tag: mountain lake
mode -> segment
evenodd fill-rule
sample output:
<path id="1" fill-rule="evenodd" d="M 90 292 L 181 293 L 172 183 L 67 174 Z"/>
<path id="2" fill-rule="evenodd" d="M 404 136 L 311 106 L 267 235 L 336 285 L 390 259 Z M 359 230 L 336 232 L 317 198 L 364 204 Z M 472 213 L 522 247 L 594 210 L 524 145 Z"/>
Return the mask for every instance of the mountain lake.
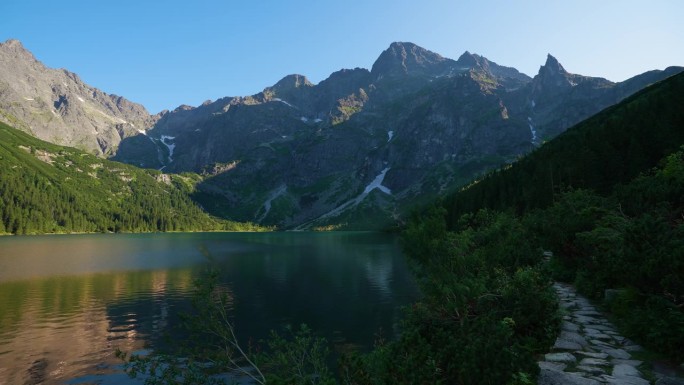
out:
<path id="1" fill-rule="evenodd" d="M 243 346 L 267 338 L 271 329 L 282 331 L 284 326 L 305 323 L 330 342 L 331 351 L 368 350 L 379 335 L 389 340 L 397 334 L 403 306 L 415 301 L 419 295 L 395 235 L 365 232 L 278 232 L 274 233 L 185 233 L 58 235 L 0 237 L 0 384 L 139 384 L 143 381 L 129 379 L 114 351 L 118 348 L 127 352 L 145 352 L 182 339 L 178 314 L 191 312 L 192 282 L 210 267 L 218 271 L 221 288 L 228 293 L 230 315 Z"/>

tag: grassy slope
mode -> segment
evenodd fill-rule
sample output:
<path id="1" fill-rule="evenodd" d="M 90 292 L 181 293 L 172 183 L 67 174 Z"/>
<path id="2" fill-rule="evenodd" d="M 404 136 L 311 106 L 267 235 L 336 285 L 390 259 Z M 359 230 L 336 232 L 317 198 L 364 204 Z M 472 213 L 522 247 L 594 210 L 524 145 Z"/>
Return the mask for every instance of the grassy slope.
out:
<path id="1" fill-rule="evenodd" d="M 4 124 L 0 124 L 0 233 L 25 234 L 30 233 L 77 232 L 234 230 L 253 229 L 248 225 L 241 225 L 212 218 L 188 197 L 200 177 L 193 175 L 162 175 L 159 171 L 138 169 L 132 166 L 101 159 L 76 149 L 51 144 L 40 140 Z"/>

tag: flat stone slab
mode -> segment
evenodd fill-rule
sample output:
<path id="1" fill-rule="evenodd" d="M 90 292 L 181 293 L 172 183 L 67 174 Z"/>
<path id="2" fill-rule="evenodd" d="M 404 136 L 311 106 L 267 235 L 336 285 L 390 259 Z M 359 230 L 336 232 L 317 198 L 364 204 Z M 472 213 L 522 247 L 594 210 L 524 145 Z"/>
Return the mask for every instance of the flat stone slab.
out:
<path id="1" fill-rule="evenodd" d="M 555 362 L 572 363 L 576 362 L 576 357 L 573 355 L 569 353 L 549 353 L 545 355 L 545 359 L 546 361 Z"/>
<path id="2" fill-rule="evenodd" d="M 588 346 L 588 343 L 586 339 L 578 333 L 565 331 L 561 331 L 560 336 L 557 338 L 560 339 L 570 341 L 578 344 L 582 346 Z"/>
<path id="3" fill-rule="evenodd" d="M 583 346 L 575 342 L 566 340 L 559 337 L 560 338 L 557 338 L 552 348 L 554 350 L 563 350 L 572 351 L 579 350 L 583 348 Z"/>
<path id="4" fill-rule="evenodd" d="M 537 363 L 540 369 L 537 385 L 650 385 L 638 368 L 643 365 L 643 361 L 631 359 L 631 352 L 641 350 L 641 346 L 619 334 L 613 324 L 605 319 L 603 315 L 585 298 L 576 294 L 572 286 L 555 285 L 561 307 L 566 309 L 562 318 L 561 331 L 552 349 L 557 352 L 545 354 L 545 360 Z M 656 385 L 684 385 L 684 379 L 662 376 L 667 374 L 657 374 Z"/>
<path id="5" fill-rule="evenodd" d="M 538 362 L 539 369 L 544 369 L 562 371 L 567 367 L 567 365 L 563 363 L 555 362 L 542 361 Z"/>
<path id="6" fill-rule="evenodd" d="M 633 366 L 628 365 L 624 364 L 618 364 L 613 367 L 612 376 L 615 377 L 621 377 L 630 376 L 637 377 L 641 378 L 641 373 Z"/>
<path id="7" fill-rule="evenodd" d="M 561 326 L 562 330 L 572 332 L 579 332 L 579 328 L 580 329 L 578 325 L 568 321 L 563 321 Z"/>
<path id="8" fill-rule="evenodd" d="M 579 365 L 575 367 L 576 370 L 592 375 L 597 376 L 601 375 L 606 374 L 606 373 L 605 369 L 595 366 L 581 365 Z"/>
<path id="9" fill-rule="evenodd" d="M 612 341 L 614 340 L 612 336 L 606 334 L 600 333 L 598 334 L 596 334 L 589 336 L 592 337 L 592 338 L 604 341 Z"/>
<path id="10" fill-rule="evenodd" d="M 603 352 L 608 354 L 614 358 L 621 359 L 629 359 L 632 357 L 629 353 L 622 349 L 602 349 Z"/>
<path id="11" fill-rule="evenodd" d="M 577 315 L 588 316 L 598 317 L 602 316 L 601 313 L 597 312 L 593 307 L 587 307 L 580 310 L 573 312 Z"/>
<path id="12" fill-rule="evenodd" d="M 591 358 L 602 359 L 606 359 L 610 356 L 606 353 L 597 352 L 579 351 L 575 351 L 576 354 Z"/>
<path id="13" fill-rule="evenodd" d="M 577 299 L 577 302 L 582 304 L 582 306 L 592 306 L 592 305 L 585 297 L 578 295 L 576 295 Z M 574 288 L 571 289 L 569 289 L 574 291 Z"/>
<path id="14" fill-rule="evenodd" d="M 623 346 L 623 349 L 627 351 L 633 352 L 638 351 L 642 351 L 643 349 L 640 345 L 634 344 L 628 344 Z"/>
<path id="15" fill-rule="evenodd" d="M 615 346 L 610 344 L 605 341 L 600 340 L 596 339 L 591 339 L 589 342 L 593 345 L 598 349 L 604 351 L 608 349 L 613 349 L 616 347 Z"/>
<path id="16" fill-rule="evenodd" d="M 614 359 L 611 359 L 612 364 L 617 365 L 621 364 L 628 365 L 635 367 L 637 367 L 644 363 L 642 362 L 644 361 L 636 360 Z"/>
<path id="17" fill-rule="evenodd" d="M 616 385 L 650 385 L 650 382 L 642 378 L 636 377 L 617 377 L 604 375 L 600 377 L 602 381 L 607 384 Z"/>
<path id="18" fill-rule="evenodd" d="M 603 359 L 593 358 L 585 358 L 581 360 L 579 364 L 581 365 L 592 366 L 610 366 L 609 362 Z"/>
<path id="19" fill-rule="evenodd" d="M 583 377 L 577 373 L 573 373 L 543 369 L 540 372 L 537 385 L 602 385 L 599 381 Z"/>
<path id="20" fill-rule="evenodd" d="M 593 329 L 601 331 L 608 331 L 615 332 L 615 328 L 609 325 L 601 324 L 597 324 L 590 327 Z"/>
<path id="21" fill-rule="evenodd" d="M 597 322 L 596 318 L 588 316 L 576 315 L 575 317 L 574 315 L 574 320 L 578 323 L 585 325 L 593 325 L 597 323 Z"/>

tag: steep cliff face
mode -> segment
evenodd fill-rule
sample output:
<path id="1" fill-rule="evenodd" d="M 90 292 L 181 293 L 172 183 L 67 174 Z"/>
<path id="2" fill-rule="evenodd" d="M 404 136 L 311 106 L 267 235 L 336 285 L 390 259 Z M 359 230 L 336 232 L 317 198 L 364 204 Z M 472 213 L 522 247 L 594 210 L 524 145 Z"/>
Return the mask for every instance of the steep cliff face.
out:
<path id="1" fill-rule="evenodd" d="M 62 69 L 49 69 L 40 62 L 16 40 L 9 40 L 0 44 L 0 120 L 13 125 L 37 137 L 54 143 L 77 147 L 96 154 L 106 156 L 113 155 L 122 139 L 139 134 L 139 130 L 144 130 L 151 127 L 155 120 L 141 105 L 130 102 L 122 97 L 105 93 L 84 83 L 76 74 Z"/>

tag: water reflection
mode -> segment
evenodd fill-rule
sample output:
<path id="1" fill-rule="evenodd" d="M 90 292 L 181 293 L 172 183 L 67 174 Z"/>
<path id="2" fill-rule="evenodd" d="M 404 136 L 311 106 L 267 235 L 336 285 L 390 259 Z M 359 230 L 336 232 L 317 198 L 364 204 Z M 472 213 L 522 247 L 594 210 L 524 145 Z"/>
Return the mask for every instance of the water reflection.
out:
<path id="1" fill-rule="evenodd" d="M 100 373 L 110 372 L 109 364 L 116 363 L 113 354 L 116 347 L 129 351 L 139 350 L 145 346 L 146 341 L 155 336 L 158 329 L 165 327 L 169 312 L 167 301 L 187 297 L 193 271 L 186 270 L 150 271 L 66 277 L 58 277 L 0 283 L 0 347 L 0 378 L 8 384 L 56 382 L 96 369 Z M 140 311 L 133 311 L 125 304 L 134 299 L 147 305 Z"/>
<path id="2" fill-rule="evenodd" d="M 0 239 L 0 384 L 82 382 L 121 383 L 128 380 L 116 373 L 114 351 L 117 347 L 126 351 L 163 347 L 165 333 L 175 339 L 182 338 L 173 326 L 178 324 L 177 313 L 190 310 L 189 298 L 193 281 L 209 263 L 219 270 L 222 286 L 233 300 L 231 312 L 240 339 L 256 341 L 267 336 L 269 330 L 287 324 L 307 323 L 339 346 L 370 346 L 379 328 L 391 336 L 401 315 L 398 307 L 415 299 L 416 291 L 393 237 L 365 233 L 337 234 L 277 233 L 273 234 L 169 234 L 33 237 Z"/>

